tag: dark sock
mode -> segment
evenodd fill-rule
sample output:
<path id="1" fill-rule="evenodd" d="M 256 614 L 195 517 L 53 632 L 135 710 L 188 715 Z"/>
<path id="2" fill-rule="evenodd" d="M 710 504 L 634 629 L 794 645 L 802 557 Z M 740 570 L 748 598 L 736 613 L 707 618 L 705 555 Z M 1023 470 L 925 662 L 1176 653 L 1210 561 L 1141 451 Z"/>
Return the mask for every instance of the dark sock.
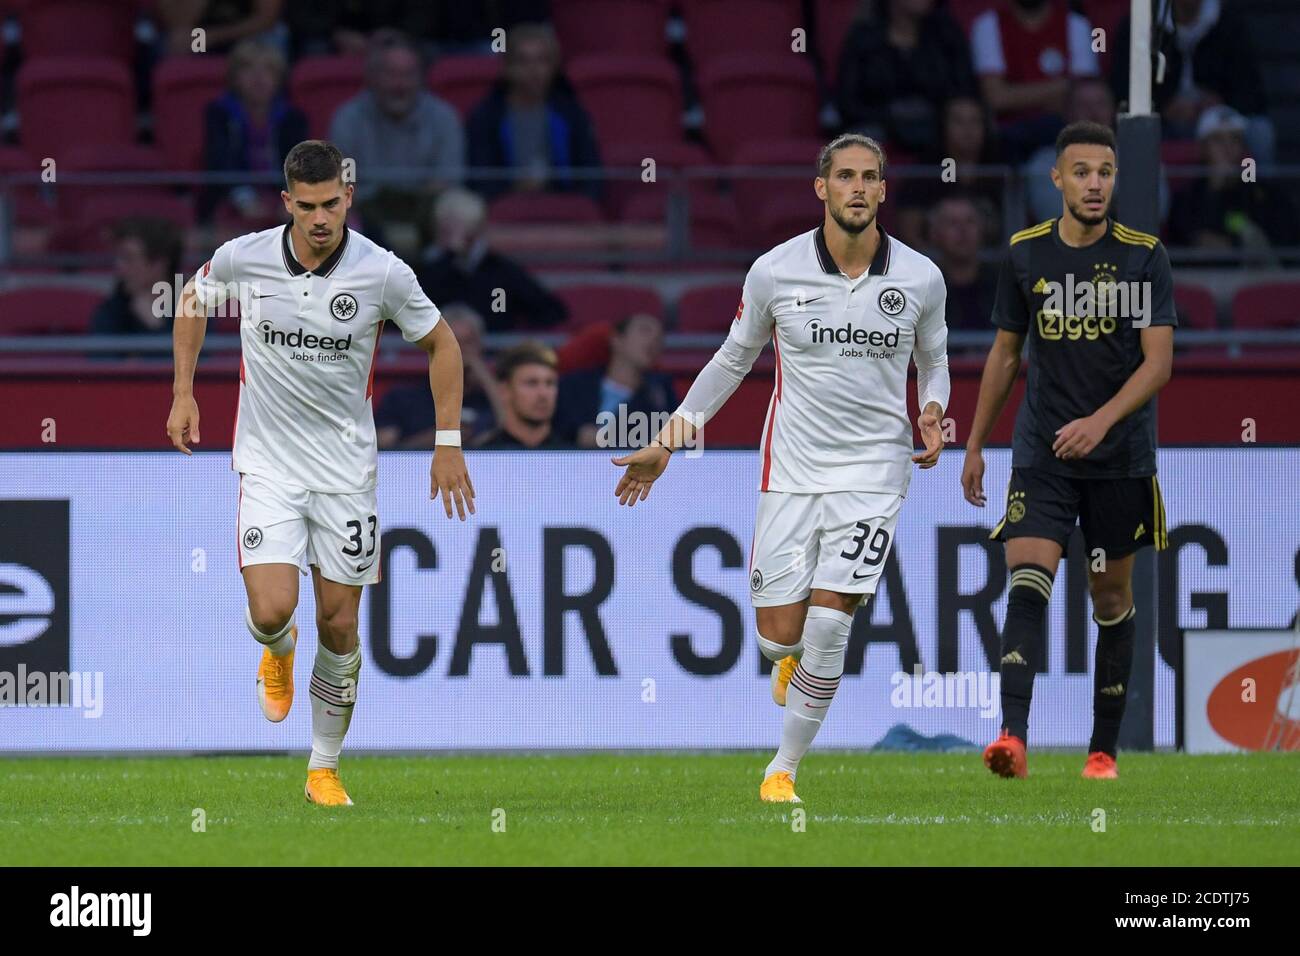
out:
<path id="1" fill-rule="evenodd" d="M 1125 708 L 1132 663 L 1135 628 L 1135 607 L 1113 622 L 1105 623 L 1098 621 L 1099 631 L 1095 658 L 1094 679 L 1094 726 L 1088 752 L 1104 752 L 1112 757 L 1116 756 L 1118 736 Z"/>
<path id="2" fill-rule="evenodd" d="M 1034 677 L 1042 662 L 1045 631 L 1046 610 L 1054 576 L 1048 569 L 1031 563 L 1012 568 L 1007 614 L 1001 642 L 1000 681 L 1003 727 L 1014 736 L 1027 741 L 1027 727 Z"/>

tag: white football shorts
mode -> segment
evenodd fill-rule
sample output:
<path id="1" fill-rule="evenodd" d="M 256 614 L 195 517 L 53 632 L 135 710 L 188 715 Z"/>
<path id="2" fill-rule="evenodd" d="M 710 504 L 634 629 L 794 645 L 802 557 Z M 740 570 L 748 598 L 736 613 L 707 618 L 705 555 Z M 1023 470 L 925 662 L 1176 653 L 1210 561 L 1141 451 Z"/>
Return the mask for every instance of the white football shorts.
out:
<path id="1" fill-rule="evenodd" d="M 808 597 L 814 588 L 849 594 L 873 595 L 890 551 L 904 496 L 890 493 L 852 491 L 808 494 L 768 491 L 759 495 L 749 572 L 753 606 L 773 606 L 796 603 Z"/>
<path id="2" fill-rule="evenodd" d="M 375 489 L 353 494 L 322 493 L 249 474 L 240 474 L 238 521 L 240 568 L 254 564 L 285 563 L 297 566 L 305 575 L 311 565 L 318 566 L 324 579 L 355 586 L 377 583 L 381 579 L 379 530 Z"/>

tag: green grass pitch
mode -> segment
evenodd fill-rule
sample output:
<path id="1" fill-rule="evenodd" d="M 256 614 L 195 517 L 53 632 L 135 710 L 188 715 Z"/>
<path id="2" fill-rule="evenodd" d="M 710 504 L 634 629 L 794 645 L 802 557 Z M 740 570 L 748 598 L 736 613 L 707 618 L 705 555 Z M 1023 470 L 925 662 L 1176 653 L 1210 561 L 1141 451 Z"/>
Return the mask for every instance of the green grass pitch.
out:
<path id="1" fill-rule="evenodd" d="M 766 756 L 754 753 L 680 754 L 477 755 L 343 758 L 343 778 L 358 806 L 331 810 L 306 804 L 302 794 L 306 760 L 301 756 L 77 758 L 25 757 L 0 759 L 0 862 L 29 865 L 412 865 L 655 864 L 1070 865 L 1293 865 L 1300 856 L 1300 755 L 1201 756 L 1122 754 L 1119 781 L 1083 781 L 1081 754 L 1031 752 L 1028 781 L 993 779 L 976 753 L 919 755 L 813 752 L 800 772 L 803 822 L 790 806 L 761 804 L 756 791 Z M 1105 833 L 1095 831 L 1096 809 L 1105 811 Z M 195 833 L 196 808 L 204 811 L 206 830 Z"/>

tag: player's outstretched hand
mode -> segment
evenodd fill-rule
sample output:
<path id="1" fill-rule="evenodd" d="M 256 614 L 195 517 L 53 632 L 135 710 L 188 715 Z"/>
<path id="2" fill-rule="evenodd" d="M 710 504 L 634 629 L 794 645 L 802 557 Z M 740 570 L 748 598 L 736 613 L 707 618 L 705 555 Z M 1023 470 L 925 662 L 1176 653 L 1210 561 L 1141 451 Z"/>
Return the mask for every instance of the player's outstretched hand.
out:
<path id="1" fill-rule="evenodd" d="M 922 412 L 917 421 L 918 428 L 925 446 L 925 452 L 912 455 L 912 461 L 924 469 L 933 468 L 937 463 L 941 452 L 944 446 L 939 418 L 933 412 Z"/>
<path id="2" fill-rule="evenodd" d="M 453 518 L 452 502 L 454 498 L 457 513 L 462 521 L 466 520 L 466 509 L 470 515 L 475 513 L 475 492 L 469 477 L 461 448 L 450 445 L 437 445 L 431 466 L 431 499 L 441 495 L 447 517 Z"/>
<path id="3" fill-rule="evenodd" d="M 1085 457 L 1101 443 L 1107 432 L 1105 425 L 1095 415 L 1073 420 L 1057 430 L 1053 448 L 1054 454 L 1061 459 L 1080 459 Z"/>
<path id="4" fill-rule="evenodd" d="M 985 468 L 981 450 L 967 446 L 961 477 L 961 483 L 965 499 L 970 503 L 978 507 L 985 507 L 986 499 L 982 485 Z"/>
<path id="5" fill-rule="evenodd" d="M 200 443 L 199 422 L 199 413 L 196 402 L 192 395 L 175 397 L 166 424 L 166 432 L 174 447 L 188 455 L 193 454 L 186 442 Z"/>
<path id="6" fill-rule="evenodd" d="M 622 505 L 634 506 L 639 501 L 645 500 L 653 483 L 664 471 L 672 454 L 663 446 L 645 446 L 625 456 L 611 458 L 612 463 L 618 466 L 626 466 L 626 470 L 616 486 L 615 494 Z"/>

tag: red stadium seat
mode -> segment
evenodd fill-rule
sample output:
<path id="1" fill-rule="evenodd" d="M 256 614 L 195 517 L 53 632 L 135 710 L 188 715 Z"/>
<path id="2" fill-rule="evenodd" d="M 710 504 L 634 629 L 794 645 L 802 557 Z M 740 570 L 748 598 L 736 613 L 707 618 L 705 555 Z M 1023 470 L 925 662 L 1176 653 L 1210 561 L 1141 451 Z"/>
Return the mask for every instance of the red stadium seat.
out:
<path id="1" fill-rule="evenodd" d="M 512 193 L 504 195 L 492 202 L 489 209 L 489 219 L 495 223 L 595 223 L 603 220 L 600 206 L 588 196 L 576 194 L 546 193 Z"/>
<path id="2" fill-rule="evenodd" d="M 365 59 L 359 56 L 321 55 L 302 58 L 291 69 L 288 88 L 290 100 L 307 115 L 311 136 L 328 139 L 331 120 L 338 107 L 361 91 L 365 81 Z"/>
<path id="3" fill-rule="evenodd" d="M 742 292 L 741 283 L 733 282 L 696 287 L 684 293 L 678 300 L 676 312 L 676 330 L 680 332 L 703 333 L 727 333 L 736 315 Z"/>
<path id="4" fill-rule="evenodd" d="M 805 197 L 776 194 L 767 199 L 757 210 L 755 234 L 751 234 L 751 244 L 768 249 L 820 225 L 824 217 L 824 206 L 819 203 L 810 204 Z"/>
<path id="5" fill-rule="evenodd" d="M 810 204 L 821 205 L 813 190 L 813 181 L 816 176 L 816 161 L 824 142 L 816 139 L 800 140 L 761 140 L 743 143 L 734 153 L 732 164 L 737 167 L 784 167 L 790 169 L 789 173 L 767 175 L 745 174 L 738 171 L 732 177 L 733 189 L 738 209 L 752 214 L 766 202 L 768 196 L 778 193 L 792 196 L 805 195 Z"/>
<path id="6" fill-rule="evenodd" d="M 706 250 L 737 249 L 736 207 L 729 197 L 701 193 L 689 196 L 689 241 L 692 249 Z M 623 211 L 623 216 L 626 221 L 666 223 L 668 195 L 661 192 L 641 194 L 630 198 Z M 689 263 L 684 267 L 717 268 L 706 263 Z"/>
<path id="7" fill-rule="evenodd" d="M 567 73 L 583 105 L 591 116 L 600 144 L 654 140 L 670 142 L 681 138 L 683 109 L 679 75 L 675 66 L 667 58 L 621 54 L 593 54 L 573 60 L 567 68 Z"/>
<path id="8" fill-rule="evenodd" d="M 111 227 L 125 219 L 139 217 L 165 219 L 184 231 L 193 227 L 195 219 L 192 204 L 185 198 L 169 194 L 154 187 L 141 186 L 137 187 L 117 187 L 86 199 L 77 211 L 74 218 L 64 220 L 59 246 L 66 251 L 90 255 L 103 255 L 112 251 Z"/>
<path id="9" fill-rule="evenodd" d="M 596 53 L 643 55 L 661 55 L 665 53 L 665 31 L 668 13 L 668 0 L 621 0 L 617 4 L 604 0 L 555 0 L 551 4 L 551 16 L 565 60 Z"/>
<path id="10" fill-rule="evenodd" d="M 1233 297 L 1231 310 L 1233 326 L 1238 329 L 1254 330 L 1300 328 L 1300 282 L 1292 281 L 1262 283 L 1239 288 Z"/>
<path id="11" fill-rule="evenodd" d="M 822 64 L 824 75 L 832 89 L 836 84 L 841 54 L 844 42 L 863 6 L 860 0 L 814 0 L 814 14 L 818 53 Z"/>
<path id="12" fill-rule="evenodd" d="M 633 197 L 655 193 L 668 195 L 674 187 L 672 172 L 695 167 L 706 167 L 716 165 L 707 151 L 697 145 L 680 141 L 656 143 L 649 142 L 601 144 L 601 154 L 604 168 L 608 172 L 615 170 L 635 172 L 635 178 L 611 178 L 606 180 L 605 191 L 607 206 L 618 218 L 622 218 L 625 207 Z M 687 179 L 687 190 L 693 196 L 708 193 L 716 193 L 718 186 L 715 176 L 702 177 Z M 654 181 L 648 182 L 643 179 L 646 159 L 654 159 Z"/>
<path id="13" fill-rule="evenodd" d="M 166 59 L 155 69 L 153 77 L 153 103 L 154 139 L 165 155 L 167 167 L 172 170 L 190 171 L 203 169 L 204 129 L 204 113 L 206 106 L 225 92 L 227 77 L 227 58 L 208 54 L 200 56 L 174 56 Z"/>
<path id="14" fill-rule="evenodd" d="M 605 321 L 616 322 L 629 315 L 641 312 L 646 312 L 661 318 L 664 314 L 663 300 L 653 287 L 615 284 L 583 284 L 559 287 L 553 290 L 568 308 L 569 318 L 565 328 L 576 329 L 594 322 Z"/>
<path id="15" fill-rule="evenodd" d="M 694 64 L 702 67 L 721 57 L 740 54 L 774 57 L 781 56 L 806 58 L 808 53 L 795 53 L 792 48 L 795 29 L 810 26 L 802 18 L 800 0 L 680 0 L 687 31 L 686 45 Z"/>
<path id="16" fill-rule="evenodd" d="M 29 286 L 0 293 L 0 335 L 79 334 L 87 332 L 93 312 L 106 296 L 101 292 L 57 286 Z"/>
<path id="17" fill-rule="evenodd" d="M 1174 299 L 1180 323 L 1183 327 L 1201 330 L 1211 330 L 1217 327 L 1217 307 L 1214 295 L 1209 288 L 1199 285 L 1179 282 L 1174 285 Z"/>
<path id="18" fill-rule="evenodd" d="M 165 165 L 163 154 L 153 147 L 128 144 L 103 146 L 76 145 L 71 147 L 60 157 L 58 168 L 61 173 L 120 173 L 137 174 L 158 173 Z M 65 176 L 57 184 L 57 199 L 61 216 L 66 222 L 76 219 L 87 202 L 107 192 L 129 191 L 133 197 L 145 195 L 170 195 L 175 192 L 174 188 L 165 184 L 145 183 L 115 184 L 100 184 L 69 182 Z"/>
<path id="19" fill-rule="evenodd" d="M 101 0 L 27 0 L 20 6 L 18 15 L 21 32 L 21 46 L 25 58 L 53 56 L 106 57 L 128 64 L 135 53 L 134 23 L 138 13 L 131 4 Z"/>
<path id="20" fill-rule="evenodd" d="M 11 208 L 17 223 L 23 225 L 34 224 L 31 220 L 32 212 L 47 208 L 42 184 L 33 182 L 29 184 L 9 186 L 1 196 L 10 200 L 13 204 Z M 17 147 L 0 146 L 0 177 L 24 174 L 39 174 L 42 170 L 41 165 L 25 151 Z"/>
<path id="21" fill-rule="evenodd" d="M 704 131 L 715 155 L 729 163 L 742 143 L 766 139 L 816 138 L 820 133 L 817 91 L 811 67 L 806 59 L 799 61 L 780 57 L 766 58 L 744 55 L 719 58 L 699 70 L 698 81 L 705 116 Z"/>
<path id="22" fill-rule="evenodd" d="M 21 123 L 20 132 L 23 149 L 35 158 L 58 157 L 74 145 L 130 144 L 135 141 L 135 101 L 132 80 L 125 65 L 109 58 L 59 56 L 27 60 L 17 73 L 17 105 Z"/>
<path id="23" fill-rule="evenodd" d="M 432 92 L 457 110 L 462 119 L 466 119 L 473 110 L 488 94 L 500 76 L 502 59 L 498 54 L 446 56 L 438 60 L 428 70 L 427 82 Z"/>

